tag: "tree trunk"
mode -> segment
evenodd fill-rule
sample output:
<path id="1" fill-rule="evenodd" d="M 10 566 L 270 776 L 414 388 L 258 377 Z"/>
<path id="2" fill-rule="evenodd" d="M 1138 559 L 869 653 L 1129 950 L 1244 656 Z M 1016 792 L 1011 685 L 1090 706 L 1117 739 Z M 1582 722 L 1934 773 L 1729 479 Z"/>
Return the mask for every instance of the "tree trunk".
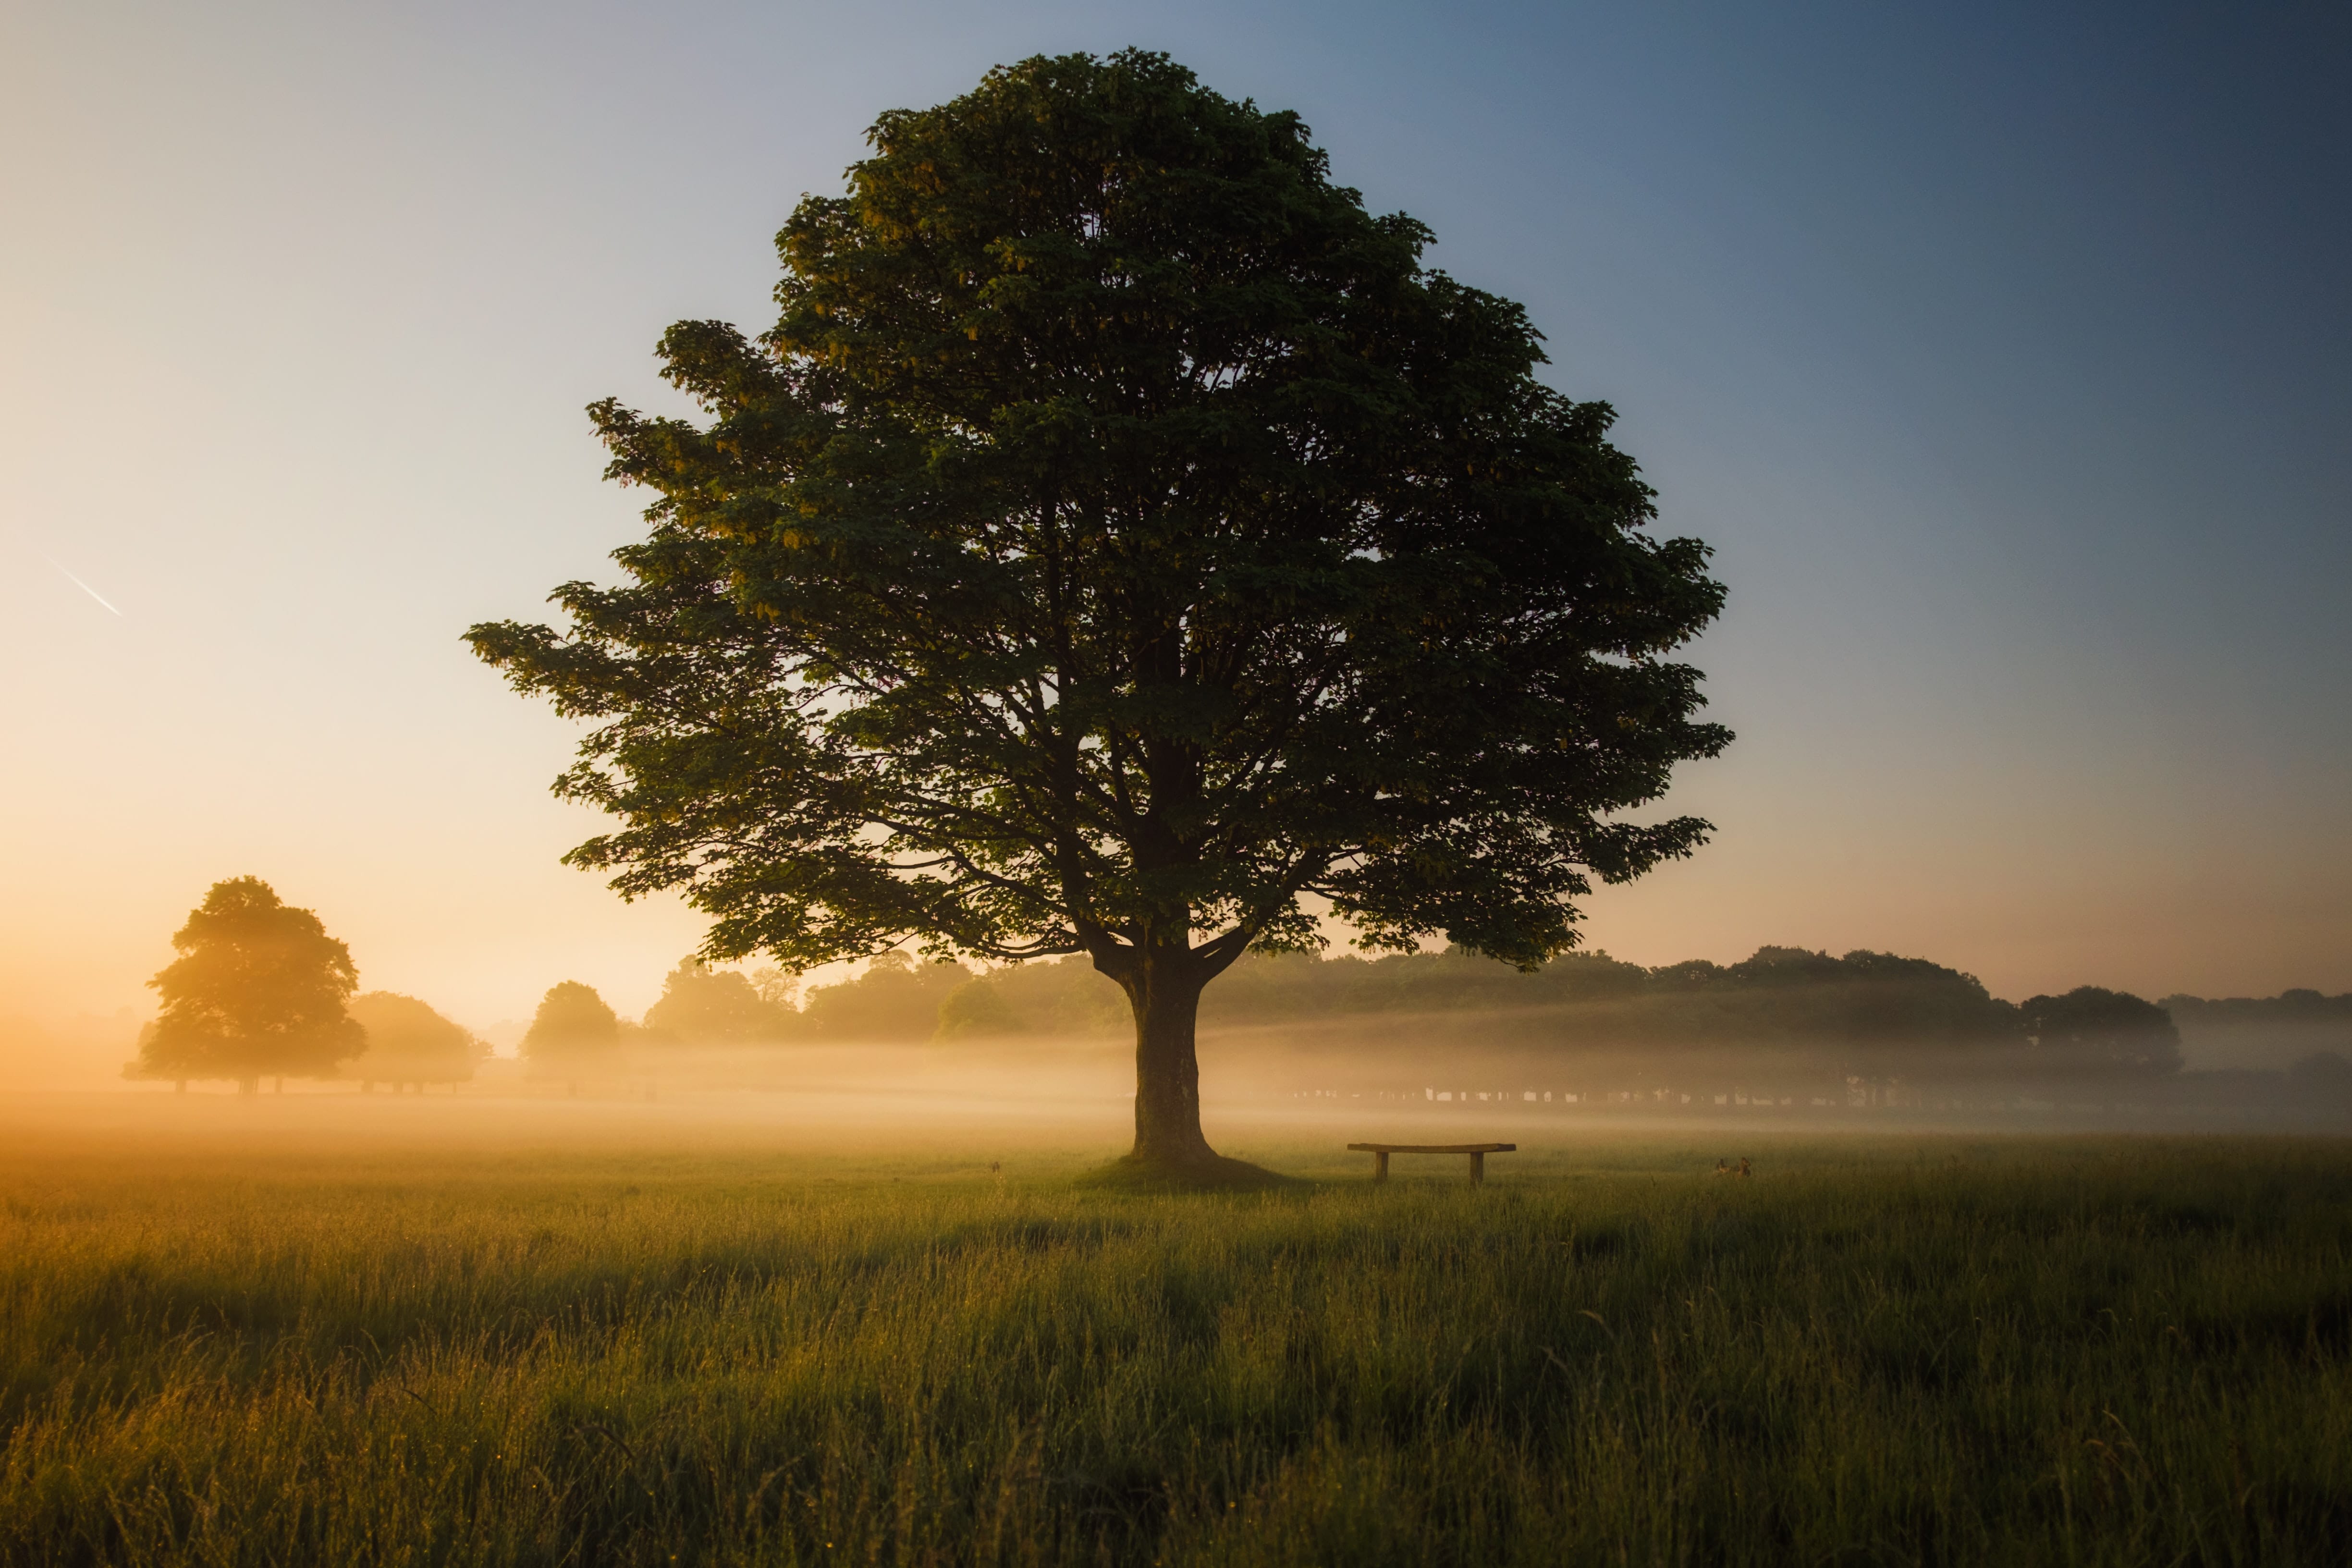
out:
<path id="1" fill-rule="evenodd" d="M 1198 1003 L 1204 984 L 1185 954 L 1148 951 L 1139 956 L 1134 971 L 1122 980 L 1135 1016 L 1137 1079 L 1133 1160 L 1149 1165 L 1175 1167 L 1213 1165 L 1220 1158 L 1206 1142 L 1200 1125 L 1199 1073 L 1195 1044 Z"/>
<path id="2" fill-rule="evenodd" d="M 253 1096 L 258 1093 L 258 1078 L 245 1078 L 238 1080 L 240 1096 Z"/>
<path id="3" fill-rule="evenodd" d="M 1199 1000 L 1205 984 L 1233 961 L 1229 946 L 1208 957 L 1182 942 L 1158 943 L 1148 941 L 1132 946 L 1106 943 L 1093 953 L 1097 969 L 1118 984 L 1129 999 L 1136 1025 L 1137 1091 L 1134 1104 L 1136 1136 L 1131 1152 L 1098 1173 L 1109 1184 L 1147 1190 L 1268 1187 L 1282 1184 L 1285 1178 L 1245 1162 L 1219 1155 L 1202 1134 L 1196 1035 Z M 1185 922 L 1173 921 L 1173 930 L 1185 931 Z"/>

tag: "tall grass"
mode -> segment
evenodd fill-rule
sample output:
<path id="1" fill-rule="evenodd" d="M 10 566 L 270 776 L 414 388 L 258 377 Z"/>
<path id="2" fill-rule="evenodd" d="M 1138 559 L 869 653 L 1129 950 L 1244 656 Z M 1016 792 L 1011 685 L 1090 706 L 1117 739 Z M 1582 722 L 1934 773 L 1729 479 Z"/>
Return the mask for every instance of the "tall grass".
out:
<path id="1" fill-rule="evenodd" d="M 186 1160 L 56 1159 L 7 1172 L 0 1258 L 0 1561 L 135 1563 L 2342 1563 L 2352 1532 L 2352 1150 L 2342 1144 L 2113 1141 L 2030 1145 L 1814 1143 L 1766 1150 L 1756 1181 L 1710 1179 L 1713 1154 L 1664 1145 L 1502 1157 L 1483 1191 L 1445 1165 L 1377 1190 L 1359 1175 L 1290 1194 L 1140 1198 L 972 1173 L 841 1182 L 776 1159 L 593 1156 L 402 1165 L 361 1156 L 257 1159 L 236 1173 Z"/>

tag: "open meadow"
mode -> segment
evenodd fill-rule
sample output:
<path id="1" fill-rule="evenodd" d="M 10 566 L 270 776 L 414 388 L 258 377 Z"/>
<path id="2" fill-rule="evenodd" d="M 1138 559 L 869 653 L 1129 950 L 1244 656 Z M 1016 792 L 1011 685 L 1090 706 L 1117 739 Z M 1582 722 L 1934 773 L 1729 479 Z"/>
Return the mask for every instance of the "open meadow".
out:
<path id="1" fill-rule="evenodd" d="M 1496 1159 L 1475 1191 L 1454 1159 L 1402 1160 L 1385 1188 L 1330 1139 L 1276 1130 L 1223 1142 L 1302 1182 L 1270 1194 L 1176 1197 L 1089 1190 L 1076 1178 L 1114 1150 L 1095 1137 L 941 1129 L 919 1150 L 591 1106 L 143 1097 L 90 1115 L 17 1116 L 0 1132 L 0 1562 L 32 1563 L 2340 1563 L 2352 1534 L 2352 1142 L 1566 1132 Z M 1714 1160 L 1745 1153 L 1755 1179 L 1715 1179 Z"/>

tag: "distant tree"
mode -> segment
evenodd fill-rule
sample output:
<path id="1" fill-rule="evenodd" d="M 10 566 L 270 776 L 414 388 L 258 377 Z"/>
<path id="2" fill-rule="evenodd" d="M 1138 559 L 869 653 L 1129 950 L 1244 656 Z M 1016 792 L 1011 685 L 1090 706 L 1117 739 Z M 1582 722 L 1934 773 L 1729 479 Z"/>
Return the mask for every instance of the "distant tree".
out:
<path id="1" fill-rule="evenodd" d="M 754 990 L 762 1001 L 789 1011 L 798 1012 L 801 980 L 798 975 L 771 963 L 755 969 L 749 977 Z"/>
<path id="2" fill-rule="evenodd" d="M 2036 1051 L 2053 1068 L 2154 1076 L 2177 1072 L 2181 1065 L 2179 1030 L 2165 1008 L 2137 996 L 2086 984 L 2058 996 L 2036 995 L 2019 1005 L 2024 1032 Z"/>
<path id="3" fill-rule="evenodd" d="M 876 955 L 864 973 L 848 982 L 812 989 L 803 1013 L 806 1034 L 818 1040 L 926 1040 L 938 1033 L 942 1002 L 971 979 L 971 972 L 957 963 L 915 963 L 903 952 L 893 951 Z"/>
<path id="4" fill-rule="evenodd" d="M 739 972 L 712 969 L 706 962 L 691 957 L 682 961 L 666 979 L 662 996 L 646 1013 L 643 1021 L 646 1030 L 686 1042 L 736 1043 L 780 1039 L 793 1032 L 801 1020 L 795 1010 L 763 998 L 751 979 Z"/>
<path id="5" fill-rule="evenodd" d="M 352 998 L 350 1014 L 366 1031 L 366 1049 L 345 1071 L 366 1084 L 452 1083 L 471 1080 L 484 1047 L 473 1034 L 416 998 L 387 992 L 371 992 Z"/>
<path id="6" fill-rule="evenodd" d="M 1127 994 L 1137 1036 L 1134 1167 L 1178 1182 L 1244 1178 L 1202 1136 L 1194 1033 L 1202 988 L 1249 949 L 1320 945 L 1311 895 L 1372 947 L 1409 951 L 1433 933 L 1522 966 L 1568 950 L 1591 879 L 1622 882 L 1705 841 L 1705 822 L 1625 815 L 1665 793 L 1674 764 L 1719 752 L 1728 731 L 1697 721 L 1699 674 L 1669 657 L 1713 619 L 1723 599 L 1697 541 L 1652 538 L 1653 493 L 1608 437 L 1612 410 L 1568 399 L 1538 381 L 1539 339 L 1521 307 L 1423 268 L 1424 226 L 1366 212 L 1295 116 L 1220 98 L 1160 55 L 1030 58 L 940 109 L 883 115 L 845 198 L 806 197 L 782 232 L 781 320 L 756 343 L 722 322 L 680 322 L 663 341 L 667 377 L 709 415 L 707 426 L 595 405 L 614 478 L 654 489 L 649 537 L 615 553 L 628 583 L 559 588 L 570 628 L 485 624 L 467 636 L 518 687 L 594 724 L 561 790 L 622 820 L 570 855 L 630 896 L 674 889 L 713 916 L 706 957 L 770 953 L 796 970 L 900 943 L 1003 961 L 1081 952 Z"/>
<path id="7" fill-rule="evenodd" d="M 1712 977 L 1717 985 L 1735 987 L 1800 987 L 1837 983 L 1849 977 L 1844 963 L 1822 951 L 1764 944 L 1747 959 L 1716 971 Z"/>
<path id="8" fill-rule="evenodd" d="M 576 1080 L 583 1071 L 609 1066 L 615 1056 L 621 1035 L 618 1016 L 592 987 L 573 980 L 554 984 L 544 995 L 520 1046 L 534 1075 Z"/>
<path id="9" fill-rule="evenodd" d="M 1014 1004 L 1003 986 L 983 976 L 961 984 L 941 999 L 937 1011 L 937 1039 L 949 1040 L 971 1037 L 998 1037 L 1034 1032 L 1029 1020 Z"/>
<path id="10" fill-rule="evenodd" d="M 1245 953 L 1202 1000 L 1202 1019 L 1215 1026 L 1249 1026 L 1345 1014 L 1438 1013 L 1485 1010 L 1521 1011 L 1643 988 L 1647 973 L 1599 953 L 1570 952 L 1524 969 L 1456 944 L 1440 952 L 1386 955 L 1376 958 L 1277 951 Z"/>
<path id="11" fill-rule="evenodd" d="M 162 996 L 162 1014 L 142 1037 L 137 1075 L 167 1079 L 228 1079 L 253 1093 L 261 1077 L 333 1077 L 338 1063 L 362 1050 L 365 1033 L 346 1011 L 357 973 L 345 943 L 329 937 L 315 912 L 287 906 L 268 884 L 251 876 L 217 882 L 172 941 L 180 956 L 148 983 Z"/>
<path id="12" fill-rule="evenodd" d="M 1075 956 L 1001 967 L 960 984 L 940 1001 L 936 1037 L 943 1041 L 979 1037 L 1024 1035 L 1060 1036 L 1103 1036 L 1132 1024 L 1131 1009 L 1120 990 L 1083 957 Z"/>
<path id="13" fill-rule="evenodd" d="M 2176 994 L 2164 998 L 2161 1004 L 2179 1024 L 2190 1021 L 2242 1026 L 2300 1026 L 2338 1029 L 2352 1039 L 2352 993 L 2330 996 L 2310 988 L 2291 988 L 2269 999 L 2237 997 L 2210 1000 L 2189 994 Z"/>

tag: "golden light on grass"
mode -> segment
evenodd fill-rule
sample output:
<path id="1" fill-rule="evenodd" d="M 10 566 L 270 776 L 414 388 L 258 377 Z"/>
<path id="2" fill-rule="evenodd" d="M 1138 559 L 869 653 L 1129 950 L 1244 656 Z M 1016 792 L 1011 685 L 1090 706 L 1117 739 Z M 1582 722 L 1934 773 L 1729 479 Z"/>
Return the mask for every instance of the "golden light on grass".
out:
<path id="1" fill-rule="evenodd" d="M 1937 1561 L 2332 1560 L 2352 1494 L 2352 1374 L 2343 1303 L 2352 1290 L 2352 1156 L 2339 1142 L 1755 1140 L 1757 1180 L 1711 1181 L 1712 1143 L 1612 1138 L 1528 1149 L 1475 1190 L 1451 1171 L 1374 1186 L 1336 1146 L 1236 1138 L 1237 1149 L 1321 1184 L 1271 1194 L 1141 1197 L 1073 1187 L 1102 1149 L 1050 1136 L 1025 1145 L 969 1129 L 917 1150 L 850 1142 L 781 1153 L 752 1129 L 639 1137 L 617 1151 L 561 1146 L 554 1122 L 483 1138 L 414 1122 L 400 1135 L 257 1133 L 249 1121 L 165 1134 L 17 1128 L 0 1167 L 0 1374 L 11 1418 L 0 1461 L 0 1558 L 16 1561 L 450 1563 L 951 1562 L 1819 1561 L 1889 1545 Z"/>

